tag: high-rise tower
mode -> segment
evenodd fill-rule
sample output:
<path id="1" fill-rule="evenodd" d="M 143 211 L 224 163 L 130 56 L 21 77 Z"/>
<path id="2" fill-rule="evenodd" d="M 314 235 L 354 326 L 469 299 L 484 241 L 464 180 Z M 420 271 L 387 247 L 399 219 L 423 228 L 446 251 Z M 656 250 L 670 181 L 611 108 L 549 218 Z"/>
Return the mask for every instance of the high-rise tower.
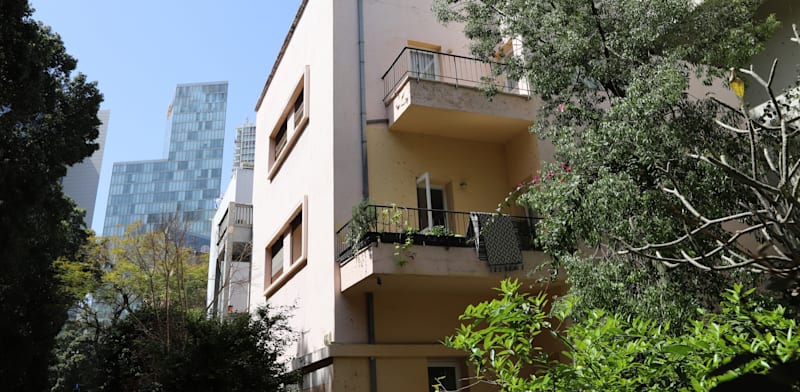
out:
<path id="1" fill-rule="evenodd" d="M 227 82 L 181 84 L 177 86 L 174 99 L 168 111 L 168 146 L 166 159 L 129 162 L 116 162 L 113 168 L 108 203 L 104 225 L 104 235 L 121 235 L 128 225 L 140 220 L 145 231 L 157 229 L 166 220 L 174 218 L 181 224 L 185 224 L 189 235 L 189 244 L 199 249 L 209 244 L 210 221 L 215 211 L 215 199 L 220 195 L 222 159 L 224 143 L 227 94 Z"/>
<path id="2" fill-rule="evenodd" d="M 256 128 L 255 124 L 250 123 L 246 120 L 241 126 L 237 127 L 236 132 L 233 170 L 234 172 L 237 168 L 252 169 L 254 164 L 255 145 L 256 133 Z"/>
<path id="3" fill-rule="evenodd" d="M 86 158 L 81 162 L 68 168 L 67 174 L 62 180 L 63 192 L 68 196 L 73 199 L 78 206 L 86 211 L 85 220 L 87 227 L 91 227 L 93 218 L 99 180 L 102 164 L 103 155 L 110 114 L 110 110 L 101 110 L 97 113 L 101 123 L 98 129 L 98 136 L 96 140 L 99 146 L 97 150 L 90 156 Z"/>

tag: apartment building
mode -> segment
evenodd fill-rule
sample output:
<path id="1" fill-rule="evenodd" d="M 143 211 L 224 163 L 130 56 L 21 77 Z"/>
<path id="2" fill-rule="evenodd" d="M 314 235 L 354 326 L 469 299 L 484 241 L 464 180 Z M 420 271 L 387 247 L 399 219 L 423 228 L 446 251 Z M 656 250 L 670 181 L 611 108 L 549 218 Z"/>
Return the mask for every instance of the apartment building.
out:
<path id="1" fill-rule="evenodd" d="M 248 312 L 252 247 L 252 202 L 253 170 L 249 168 L 234 167 L 232 177 L 227 188 L 219 202 L 219 205 L 211 222 L 211 238 L 209 254 L 207 297 L 207 306 L 211 316 L 222 317 L 233 312 Z"/>
<path id="2" fill-rule="evenodd" d="M 466 306 L 493 296 L 499 281 L 509 276 L 532 281 L 529 272 L 545 261 L 545 255 L 532 247 L 536 221 L 521 209 L 509 209 L 504 217 L 489 215 L 518 183 L 531 179 L 547 149 L 528 133 L 539 102 L 529 94 L 525 81 L 498 76 L 492 70 L 502 66 L 471 59 L 461 25 L 442 26 L 432 14 L 430 0 L 303 0 L 257 103 L 255 166 L 253 174 L 253 241 L 249 309 L 265 304 L 292 307 L 292 326 L 300 338 L 289 354 L 295 358 L 291 365 L 303 373 L 302 391 L 425 391 L 437 377 L 448 388 L 463 386 L 457 379 L 470 376 L 461 353 L 444 347 L 438 342 L 454 331 Z M 479 89 L 485 83 L 493 83 L 499 92 L 490 102 Z M 555 347 L 553 342 L 542 341 L 541 346 Z M 505 50 L 516 49 L 510 40 Z"/>

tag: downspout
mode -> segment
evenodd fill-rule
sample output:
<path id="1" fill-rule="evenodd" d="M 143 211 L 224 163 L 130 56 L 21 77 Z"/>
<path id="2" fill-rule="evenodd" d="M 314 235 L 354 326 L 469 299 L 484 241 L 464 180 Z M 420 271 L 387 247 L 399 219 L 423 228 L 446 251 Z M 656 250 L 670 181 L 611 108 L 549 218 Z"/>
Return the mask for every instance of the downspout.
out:
<path id="1" fill-rule="evenodd" d="M 363 0 L 357 0 L 358 36 L 359 66 L 359 80 L 360 120 L 361 161 L 362 175 L 362 200 L 369 200 L 368 168 L 366 132 L 366 88 L 365 65 L 364 30 Z"/>
<path id="2" fill-rule="evenodd" d="M 375 334 L 374 311 L 374 297 L 372 292 L 368 292 L 366 295 L 367 305 L 367 324 L 368 344 L 375 345 Z M 369 376 L 370 392 L 377 392 L 377 369 L 375 357 L 369 357 Z"/>
<path id="3" fill-rule="evenodd" d="M 364 52 L 364 0 L 356 0 L 356 6 L 358 12 L 358 103 L 360 107 L 361 115 L 359 119 L 359 126 L 361 130 L 361 198 L 365 200 L 369 200 L 369 174 L 367 168 L 367 78 L 365 69 Z M 371 292 L 367 294 L 367 343 L 371 344 L 375 344 L 375 301 Z M 378 392 L 378 364 L 374 357 L 369 357 L 369 392 Z"/>
<path id="4" fill-rule="evenodd" d="M 363 0 L 357 0 L 358 47 L 359 63 L 359 93 L 360 115 L 360 136 L 362 179 L 362 200 L 369 200 L 368 166 L 367 155 L 366 126 L 366 88 L 365 65 L 364 26 Z M 374 301 L 373 292 L 367 293 L 367 335 L 368 344 L 375 345 L 375 338 Z M 370 392 L 377 392 L 377 363 L 375 357 L 369 357 L 369 388 Z"/>

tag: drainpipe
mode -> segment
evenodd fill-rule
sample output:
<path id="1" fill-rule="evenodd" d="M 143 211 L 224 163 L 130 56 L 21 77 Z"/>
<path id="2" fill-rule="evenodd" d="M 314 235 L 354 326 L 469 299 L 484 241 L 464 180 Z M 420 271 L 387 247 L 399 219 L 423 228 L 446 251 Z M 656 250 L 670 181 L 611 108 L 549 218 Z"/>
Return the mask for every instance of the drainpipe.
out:
<path id="1" fill-rule="evenodd" d="M 357 17 L 358 31 L 359 81 L 360 127 L 360 137 L 362 176 L 362 197 L 365 201 L 369 199 L 368 169 L 366 131 L 366 88 L 365 65 L 364 30 L 364 25 L 363 0 L 356 0 L 357 4 Z M 367 332 L 368 344 L 375 345 L 374 301 L 373 292 L 367 293 Z M 369 386 L 370 392 L 377 392 L 377 365 L 375 357 L 369 357 Z"/>
<path id="2" fill-rule="evenodd" d="M 359 95 L 360 103 L 360 128 L 362 179 L 362 197 L 365 201 L 369 199 L 368 169 L 366 131 L 366 90 L 365 63 L 364 34 L 363 0 L 357 0 L 358 30 L 359 74 L 359 87 L 360 91 Z"/>
<path id="3" fill-rule="evenodd" d="M 375 345 L 375 334 L 374 311 L 374 298 L 372 292 L 368 292 L 366 295 L 367 303 L 367 324 L 368 344 Z M 375 357 L 369 357 L 369 374 L 370 392 L 377 392 L 377 369 Z"/>

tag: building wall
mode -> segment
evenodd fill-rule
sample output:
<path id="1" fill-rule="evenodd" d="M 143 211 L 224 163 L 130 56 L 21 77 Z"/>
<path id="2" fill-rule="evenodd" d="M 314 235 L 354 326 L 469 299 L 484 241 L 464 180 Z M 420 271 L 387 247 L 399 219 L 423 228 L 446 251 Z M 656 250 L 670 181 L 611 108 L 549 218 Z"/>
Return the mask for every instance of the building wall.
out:
<path id="1" fill-rule="evenodd" d="M 248 311 L 250 272 L 251 260 L 243 261 L 233 255 L 232 251 L 234 246 L 252 247 L 252 228 L 229 226 L 227 230 L 226 239 L 220 242 L 219 238 L 220 225 L 229 210 L 231 203 L 252 204 L 253 170 L 234 167 L 232 177 L 224 194 L 218 202 L 218 207 L 213 218 L 211 228 L 207 293 L 207 305 L 211 304 L 216 298 L 218 303 L 222 293 L 218 293 L 217 280 L 225 278 L 218 274 L 228 273 L 230 280 L 224 285 L 233 285 L 226 292 L 230 304 L 234 306 L 234 311 L 239 312 Z M 217 313 L 221 312 L 228 304 L 218 305 Z M 230 252 L 226 256 L 225 252 Z M 220 267 L 218 272 L 218 262 Z"/>
<path id="2" fill-rule="evenodd" d="M 252 309 L 266 302 L 264 291 L 270 287 L 266 270 L 267 248 L 280 233 L 299 204 L 307 199 L 306 225 L 308 243 L 306 264 L 297 264 L 290 279 L 270 296 L 269 301 L 272 305 L 293 307 L 290 326 L 302 336 L 299 343 L 288 350 L 290 354 L 310 352 L 321 348 L 332 331 L 334 310 L 333 261 L 333 137 L 334 132 L 333 107 L 333 62 L 334 56 L 331 37 L 334 2 L 311 0 L 307 5 L 257 111 L 256 124 L 257 129 L 253 195 L 254 212 L 253 245 L 253 260 L 250 304 Z M 270 180 L 269 154 L 270 136 L 276 127 L 285 108 L 291 104 L 292 93 L 307 69 L 309 90 L 303 93 L 309 104 L 308 123 L 276 173 Z M 284 275 L 289 276 L 288 265 L 284 264 Z"/>
<path id="3" fill-rule="evenodd" d="M 93 218 L 99 180 L 102 164 L 104 149 L 110 116 L 110 110 L 100 110 L 97 115 L 101 123 L 98 127 L 98 136 L 95 141 L 98 145 L 98 149 L 90 156 L 86 158 L 81 162 L 68 168 L 67 174 L 62 180 L 63 192 L 68 196 L 73 199 L 78 206 L 86 211 L 84 221 L 87 227 L 91 227 Z"/>
<path id="4" fill-rule="evenodd" d="M 778 58 L 778 65 L 773 82 L 774 91 L 779 94 L 785 89 L 796 84 L 798 76 L 797 64 L 800 64 L 800 44 L 790 41 L 794 35 L 792 24 L 800 23 L 800 3 L 791 1 L 779 0 L 769 0 L 764 3 L 759 12 L 762 16 L 774 14 L 781 23 L 780 27 L 775 33 L 772 39 L 768 41 L 763 52 L 753 57 L 752 62 L 753 68 L 764 80 L 768 78 L 773 61 Z M 745 96 L 746 100 L 752 106 L 756 106 L 768 100 L 768 95 L 763 88 L 748 77 L 742 77 L 748 82 Z"/>
<path id="5" fill-rule="evenodd" d="M 444 187 L 448 200 L 447 209 L 455 211 L 494 211 L 498 205 L 518 183 L 531 177 L 538 165 L 536 154 L 538 147 L 536 139 L 526 132 L 522 132 L 507 143 L 491 143 L 389 131 L 383 124 L 368 127 L 368 150 L 377 152 L 369 156 L 370 180 L 370 200 L 375 203 L 388 205 L 395 202 L 398 206 L 417 207 L 416 179 L 426 171 L 430 175 L 432 185 Z"/>
<path id="6" fill-rule="evenodd" d="M 324 351 L 330 345 L 355 345 L 367 343 L 367 300 L 365 294 L 343 295 L 340 290 L 339 265 L 334 260 L 335 231 L 351 218 L 351 208 L 363 198 L 361 116 L 359 100 L 357 0 L 308 1 L 257 107 L 253 200 L 254 210 L 253 253 L 250 310 L 264 303 L 291 307 L 290 325 L 299 335 L 299 341 L 287 351 L 291 357 Z M 535 140 L 523 143 L 522 136 L 513 138 L 515 145 L 450 139 L 423 135 L 394 133 L 388 130 L 382 75 L 410 40 L 441 46 L 441 51 L 467 55 L 467 42 L 459 25 L 441 26 L 432 15 L 430 0 L 364 0 L 366 122 L 365 141 L 369 162 L 369 197 L 372 201 L 416 205 L 415 177 L 429 170 L 435 181 L 445 181 L 454 186 L 454 207 L 465 210 L 493 210 L 515 183 L 532 173 L 532 157 L 515 163 L 509 161 L 537 148 Z M 369 361 L 365 356 L 333 357 L 333 364 L 313 371 L 304 377 L 303 390 L 320 390 L 369 390 Z M 309 101 L 308 122 L 276 172 L 270 165 L 270 136 L 274 134 L 303 74 L 310 80 L 304 98 Z M 304 223 L 307 234 L 307 259 L 303 263 L 283 265 L 283 275 L 271 284 L 267 264 L 270 246 L 305 199 Z M 408 356 L 389 355 L 377 360 L 379 390 L 426 390 L 426 354 Z M 443 304 L 453 307 L 440 314 L 458 316 L 467 303 L 465 298 Z M 435 328 L 422 339 L 431 344 L 443 337 L 446 328 Z M 393 300 L 388 296 L 382 304 L 401 301 L 402 295 Z M 464 190 L 459 185 L 463 178 L 468 183 Z"/>

